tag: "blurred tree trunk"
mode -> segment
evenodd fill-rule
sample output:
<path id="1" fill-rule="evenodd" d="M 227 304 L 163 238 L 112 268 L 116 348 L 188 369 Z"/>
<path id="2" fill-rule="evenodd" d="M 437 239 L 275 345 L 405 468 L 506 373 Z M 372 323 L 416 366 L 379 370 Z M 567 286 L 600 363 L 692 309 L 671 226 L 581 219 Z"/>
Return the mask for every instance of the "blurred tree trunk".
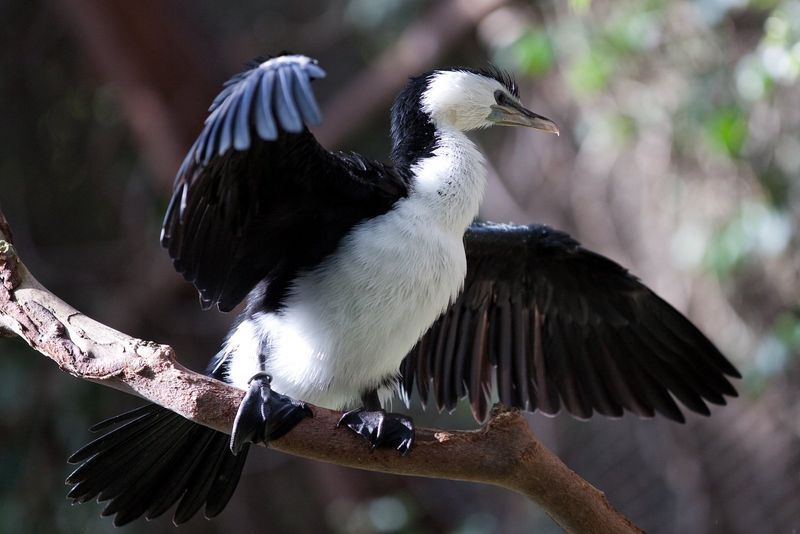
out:
<path id="1" fill-rule="evenodd" d="M 206 108 L 216 90 L 222 69 L 213 45 L 192 22 L 191 4 L 180 0 L 58 0 L 60 13 L 101 79 L 111 84 L 121 104 L 142 155 L 158 179 L 159 188 L 166 194 L 170 191 L 175 171 L 192 139 L 202 125 L 202 110 Z"/>

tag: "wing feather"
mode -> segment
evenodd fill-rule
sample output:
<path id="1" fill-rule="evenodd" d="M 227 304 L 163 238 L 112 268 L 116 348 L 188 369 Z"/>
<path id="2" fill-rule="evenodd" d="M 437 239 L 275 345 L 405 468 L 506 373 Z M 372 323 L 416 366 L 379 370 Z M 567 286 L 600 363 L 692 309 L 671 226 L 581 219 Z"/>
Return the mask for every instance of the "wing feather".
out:
<path id="1" fill-rule="evenodd" d="M 462 322 L 465 316 L 469 314 L 469 310 L 462 309 L 453 314 L 449 329 L 447 333 L 445 347 L 442 364 L 442 386 L 439 392 L 439 398 L 437 399 L 442 408 L 449 411 L 453 410 L 458 399 L 455 395 L 454 392 L 457 381 L 454 375 L 455 369 L 455 354 L 457 345 L 460 341 L 461 337 Z"/>
<path id="2" fill-rule="evenodd" d="M 547 321 L 547 331 L 550 344 L 545 347 L 548 361 L 552 370 L 552 377 L 559 392 L 560 398 L 567 410 L 578 418 L 585 419 L 591 416 L 591 410 L 579 387 L 576 374 L 575 364 L 572 360 L 574 355 L 569 346 L 568 335 L 564 331 L 562 323 L 555 319 Z"/>
<path id="3" fill-rule="evenodd" d="M 479 317 L 481 310 L 464 309 L 462 317 L 455 349 L 456 351 L 454 358 L 454 374 L 451 379 L 450 387 L 448 391 L 448 403 L 447 408 L 450 412 L 455 409 L 459 399 L 466 395 L 465 378 L 469 374 L 466 368 L 469 364 L 471 358 L 470 353 L 473 347 L 474 339 L 474 333 L 478 325 Z"/>
<path id="4" fill-rule="evenodd" d="M 291 69 L 283 69 L 277 71 L 279 82 L 276 87 L 276 100 L 275 104 L 277 116 L 284 129 L 289 132 L 294 133 L 299 133 L 303 127 L 303 123 L 293 97 L 294 93 L 294 77 Z"/>
<path id="5" fill-rule="evenodd" d="M 530 398 L 529 383 L 530 371 L 528 368 L 529 359 L 525 355 L 530 354 L 529 341 L 529 309 L 524 307 L 520 299 L 518 299 L 512 304 L 513 310 L 513 353 L 520 356 L 512 359 L 514 369 L 513 384 L 515 391 L 515 404 L 527 410 Z"/>
<path id="6" fill-rule="evenodd" d="M 308 77 L 304 75 L 300 68 L 295 65 L 293 67 L 295 84 L 294 89 L 294 97 L 300 111 L 305 122 L 311 124 L 317 124 L 321 122 L 321 112 L 316 102 Z"/>
<path id="7" fill-rule="evenodd" d="M 538 389 L 537 402 L 537 406 L 543 413 L 550 414 L 554 414 L 558 412 L 560 408 L 557 390 L 553 381 L 549 378 L 552 372 L 547 362 L 546 353 L 544 349 L 545 343 L 543 339 L 543 316 L 537 304 L 534 308 L 534 320 L 533 329 L 535 340 L 533 352 L 534 360 L 534 377 Z"/>
<path id="8" fill-rule="evenodd" d="M 277 138 L 278 134 L 277 126 L 271 110 L 272 102 L 272 95 L 274 84 L 275 73 L 269 70 L 260 80 L 260 86 L 259 97 L 256 102 L 255 122 L 258 135 L 263 139 L 269 140 Z"/>
<path id="9" fill-rule="evenodd" d="M 581 360 L 578 366 L 584 390 L 591 399 L 592 408 L 598 413 L 611 417 L 620 417 L 623 413 L 623 403 L 616 398 L 611 387 L 613 380 L 608 375 L 617 369 L 609 365 L 604 352 L 590 326 L 585 333 L 584 341 L 585 345 Z"/>
<path id="10" fill-rule="evenodd" d="M 334 251 L 340 239 L 358 222 L 385 212 L 408 191 L 405 181 L 389 167 L 357 156 L 330 152 L 321 147 L 305 126 L 320 123 L 321 116 L 310 82 L 326 75 L 313 59 L 297 55 L 286 55 L 251 63 L 247 69 L 231 78 L 213 101 L 202 130 L 179 169 L 173 193 L 165 215 L 161 239 L 177 270 L 198 289 L 203 309 L 216 305 L 223 311 L 230 311 L 261 281 L 268 280 L 265 291 L 259 293 L 262 308 L 279 305 L 295 272 L 315 264 Z"/>
<path id="11" fill-rule="evenodd" d="M 469 394 L 472 413 L 477 420 L 484 420 L 488 413 L 488 400 L 485 395 L 486 384 L 492 379 L 488 376 L 489 360 L 487 344 L 489 323 L 488 318 L 489 312 L 488 303 L 484 302 L 479 309 L 470 354 L 469 365 L 464 366 L 464 381 L 463 379 L 464 394 Z"/>
<path id="12" fill-rule="evenodd" d="M 468 396 L 474 417 L 481 422 L 488 414 L 488 400 L 494 383 L 501 403 L 555 415 L 562 405 L 577 418 L 589 418 L 594 412 L 618 418 L 626 410 L 647 418 L 657 413 L 681 423 L 685 418 L 678 404 L 704 416 L 710 413 L 707 403 L 722 404 L 737 393 L 728 378 L 740 378 L 738 371 L 688 319 L 613 261 L 583 247 L 568 235 L 541 225 L 519 226 L 474 223 L 465 236 L 468 266 L 464 292 L 407 357 L 425 361 L 429 352 L 438 365 L 425 369 L 439 408 L 452 410 L 457 398 Z M 403 362 L 403 384 L 413 384 L 414 379 L 404 374 L 421 371 L 422 365 Z"/>
<path id="13" fill-rule="evenodd" d="M 435 397 L 438 410 L 444 409 L 444 397 L 445 387 L 444 382 L 446 374 L 446 366 L 448 343 L 452 346 L 451 338 L 453 325 L 457 325 L 457 315 L 460 311 L 454 310 L 454 314 L 449 314 L 443 317 L 441 325 L 439 327 L 439 335 L 437 336 L 432 368 L 433 385 L 436 395 Z"/>
<path id="14" fill-rule="evenodd" d="M 498 330 L 496 338 L 497 355 L 496 360 L 498 382 L 498 390 L 500 401 L 508 405 L 514 405 L 512 393 L 512 375 L 513 371 L 512 362 L 512 312 L 508 288 L 503 284 L 498 292 L 496 305 L 498 306 L 497 319 L 498 323 Z"/>
<path id="15" fill-rule="evenodd" d="M 420 397 L 424 405 L 428 402 L 428 392 L 431 378 L 430 365 L 431 358 L 430 357 L 432 344 L 435 342 L 435 335 L 433 335 L 428 339 L 426 341 L 427 343 L 421 345 L 420 357 L 418 361 L 417 372 L 417 380 Z"/>

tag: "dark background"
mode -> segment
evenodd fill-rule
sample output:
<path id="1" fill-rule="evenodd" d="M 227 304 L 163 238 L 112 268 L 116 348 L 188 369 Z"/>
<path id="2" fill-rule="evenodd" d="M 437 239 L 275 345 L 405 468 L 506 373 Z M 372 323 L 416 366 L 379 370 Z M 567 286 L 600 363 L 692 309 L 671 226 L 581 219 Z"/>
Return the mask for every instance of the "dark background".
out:
<path id="1" fill-rule="evenodd" d="M 241 2 L 174 0 L 7 0 L 0 4 L 0 201 L 14 230 L 17 249 L 40 281 L 83 312 L 131 335 L 174 345 L 181 361 L 198 370 L 217 349 L 233 316 L 200 311 L 194 290 L 174 273 L 156 238 L 177 165 L 199 129 L 207 106 L 223 81 L 254 55 L 290 50 L 317 57 L 329 76 L 314 84 L 326 118 L 317 134 L 326 146 L 354 149 L 382 159 L 388 154 L 388 107 L 404 78 L 436 66 L 483 66 L 489 59 L 517 73 L 524 104 L 560 123 L 561 137 L 500 128 L 478 134 L 493 171 L 483 215 L 497 221 L 544 222 L 569 231 L 588 246 L 623 263 L 697 323 L 743 371 L 739 398 L 705 418 L 690 416 L 686 425 L 630 417 L 581 423 L 566 417 L 529 416 L 535 432 L 572 468 L 605 492 L 612 503 L 651 533 L 790 532 L 800 527 L 800 274 L 800 90 L 800 4 L 791 0 L 605 1 L 373 1 L 369 0 Z M 181 529 L 185 532 L 387 532 L 420 533 L 558 532 L 557 527 L 534 505 L 507 491 L 478 485 L 364 473 L 260 450 L 253 453 L 229 508 L 212 523 L 198 517 Z M 111 520 L 97 518 L 102 505 L 69 506 L 65 498 L 66 456 L 89 439 L 88 425 L 142 401 L 65 375 L 17 340 L 0 340 L 0 532 L 112 532 Z M 451 428 L 473 426 L 467 409 L 448 417 L 416 411 L 417 423 Z M 130 532 L 173 531 L 168 517 L 127 527 Z"/>

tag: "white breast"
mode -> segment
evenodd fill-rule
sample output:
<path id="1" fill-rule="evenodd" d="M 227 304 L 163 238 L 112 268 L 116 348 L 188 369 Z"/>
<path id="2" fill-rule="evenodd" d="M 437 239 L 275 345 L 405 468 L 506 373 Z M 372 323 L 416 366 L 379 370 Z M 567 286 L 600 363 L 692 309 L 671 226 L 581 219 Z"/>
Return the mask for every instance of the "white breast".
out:
<path id="1" fill-rule="evenodd" d="M 466 272 L 463 232 L 477 211 L 485 182 L 481 156 L 467 138 L 460 134 L 459 142 L 441 142 L 433 157 L 426 159 L 414 170 L 417 178 L 409 197 L 398 202 L 390 212 L 359 224 L 344 238 L 337 251 L 316 268 L 298 276 L 281 312 L 258 315 L 241 323 L 227 341 L 224 352 L 230 354 L 228 378 L 235 385 L 243 387 L 256 371 L 259 351 L 267 354 L 266 369 L 273 377 L 273 388 L 278 392 L 322 406 L 338 409 L 353 404 L 366 391 L 383 385 L 387 378 L 397 375 L 402 359 L 460 291 Z"/>

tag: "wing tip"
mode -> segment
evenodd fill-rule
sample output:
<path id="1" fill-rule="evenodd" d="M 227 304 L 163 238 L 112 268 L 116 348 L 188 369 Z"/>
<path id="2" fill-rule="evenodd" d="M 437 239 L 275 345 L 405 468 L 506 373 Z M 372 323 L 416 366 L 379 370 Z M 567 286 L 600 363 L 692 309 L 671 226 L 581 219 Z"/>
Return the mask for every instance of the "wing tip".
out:
<path id="1" fill-rule="evenodd" d="M 202 131 L 197 141 L 190 151 L 201 164 L 208 164 L 213 156 L 222 156 L 231 150 L 240 151 L 248 150 L 252 145 L 250 133 L 254 131 L 262 141 L 274 141 L 280 136 L 276 124 L 287 133 L 298 134 L 304 131 L 306 124 L 319 124 L 322 120 L 318 105 L 308 83 L 315 79 L 323 78 L 327 75 L 315 59 L 300 54 L 283 54 L 265 59 L 260 57 L 246 64 L 246 70 L 236 74 L 223 84 L 223 88 L 209 107 L 209 113 Z"/>

